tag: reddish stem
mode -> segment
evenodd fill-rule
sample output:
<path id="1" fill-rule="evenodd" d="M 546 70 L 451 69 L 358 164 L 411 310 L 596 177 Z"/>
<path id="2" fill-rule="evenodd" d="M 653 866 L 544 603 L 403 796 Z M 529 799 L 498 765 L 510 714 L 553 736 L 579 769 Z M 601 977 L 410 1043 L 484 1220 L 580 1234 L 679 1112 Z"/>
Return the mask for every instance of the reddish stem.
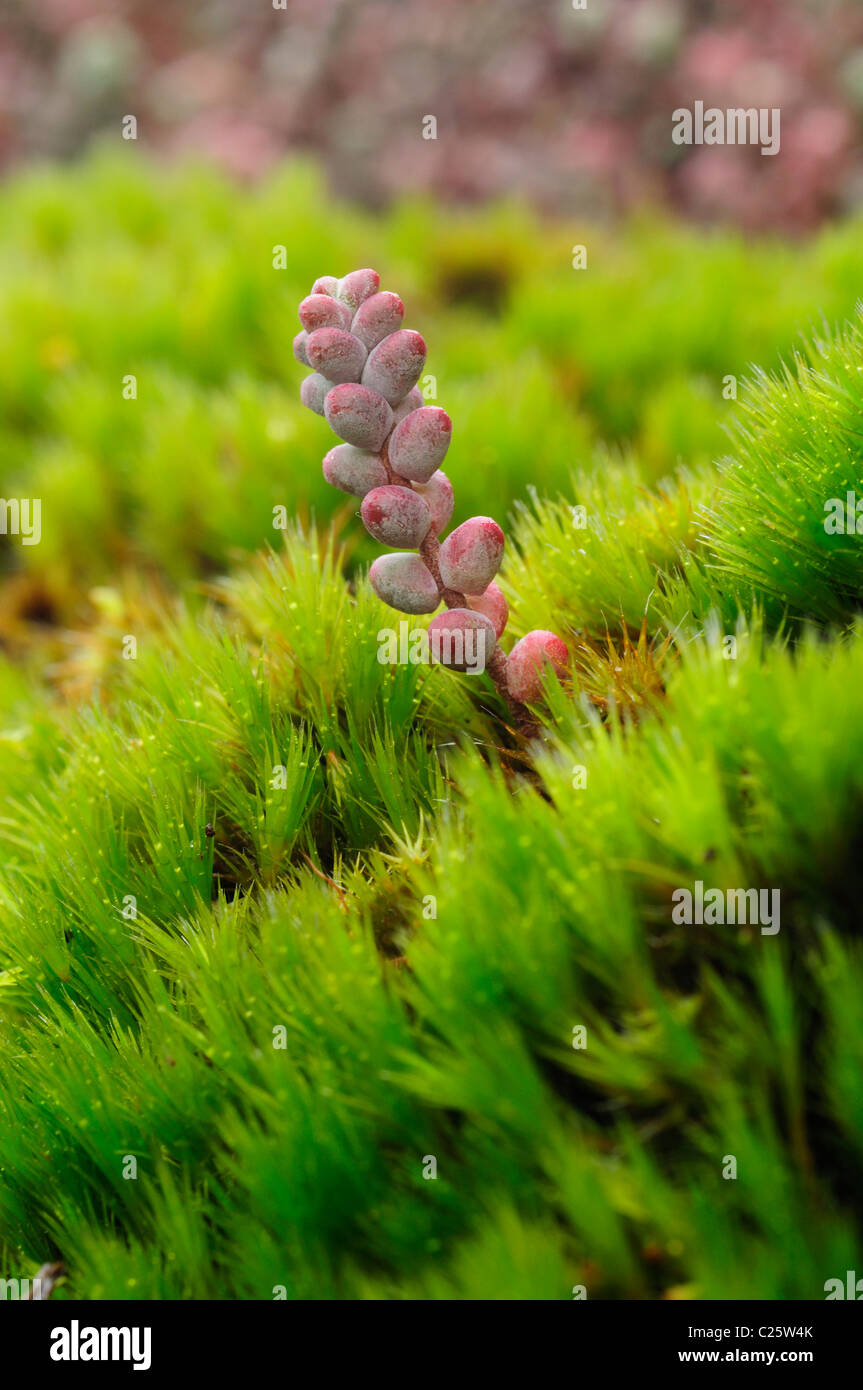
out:
<path id="1" fill-rule="evenodd" d="M 506 657 L 502 650 L 496 646 L 486 668 L 499 693 L 507 706 L 517 729 L 525 739 L 538 736 L 539 727 L 526 706 L 512 697 L 507 687 L 506 676 Z M 432 526 L 419 548 L 419 554 L 437 584 L 440 597 L 448 609 L 467 607 L 466 596 L 459 591 L 446 587 L 441 577 L 439 563 L 440 542 Z M 412 488 L 411 481 L 394 472 L 389 459 L 388 438 L 382 446 L 381 457 L 390 484 Z"/>

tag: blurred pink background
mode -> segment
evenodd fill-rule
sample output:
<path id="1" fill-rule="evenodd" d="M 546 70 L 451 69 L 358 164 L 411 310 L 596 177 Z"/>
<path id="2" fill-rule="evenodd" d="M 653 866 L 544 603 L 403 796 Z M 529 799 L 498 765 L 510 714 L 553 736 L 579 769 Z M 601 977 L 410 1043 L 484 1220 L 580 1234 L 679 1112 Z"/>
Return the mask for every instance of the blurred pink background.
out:
<path id="1" fill-rule="evenodd" d="M 172 154 L 190 149 L 208 155 L 240 178 L 256 177 L 288 153 L 315 153 L 342 194 L 375 206 L 410 188 L 459 201 L 510 193 L 547 210 L 603 215 L 659 201 L 695 219 L 736 222 L 744 227 L 804 231 L 863 202 L 863 4 L 850 0 L 590 0 L 584 11 L 563 0 L 287 0 L 284 10 L 259 0 L 0 0 L 0 166 L 39 156 L 68 158 L 105 130 L 117 136 L 122 115 L 137 116 L 140 147 Z M 677 147 L 671 141 L 671 112 L 698 99 L 709 105 L 781 108 L 781 153 L 768 159 L 757 148 Z M 422 139 L 424 115 L 437 117 L 438 139 Z"/>

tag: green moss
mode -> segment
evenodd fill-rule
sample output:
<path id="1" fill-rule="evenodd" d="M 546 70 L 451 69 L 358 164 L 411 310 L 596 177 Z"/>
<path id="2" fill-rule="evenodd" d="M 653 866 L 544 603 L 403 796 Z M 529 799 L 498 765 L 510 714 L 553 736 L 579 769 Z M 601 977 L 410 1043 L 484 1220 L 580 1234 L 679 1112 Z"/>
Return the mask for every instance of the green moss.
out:
<path id="1" fill-rule="evenodd" d="M 859 836 L 863 827 L 863 644 L 858 619 L 860 538 L 825 534 L 822 504 L 858 477 L 860 330 L 802 350 L 789 373 L 754 376 L 736 416 L 732 459 L 714 465 L 716 434 L 732 417 L 720 383 L 754 357 L 772 370 L 820 306 L 830 318 L 850 315 L 860 269 L 859 225 L 801 247 L 752 246 L 644 223 L 598 244 L 585 274 L 568 270 L 567 248 L 582 236 L 499 208 L 450 224 L 434 210 L 407 204 L 378 224 L 350 211 L 322 220 L 323 195 L 309 171 L 288 170 L 239 201 L 202 170 L 169 176 L 103 156 L 73 171 L 30 174 L 7 189 L 0 295 L 11 328 L 0 352 L 1 431 L 15 493 L 43 496 L 44 546 L 4 548 L 7 656 L 0 665 L 0 1267 L 10 1276 L 60 1257 L 67 1273 L 54 1298 L 347 1298 L 569 1298 L 580 1283 L 591 1297 L 812 1298 L 859 1261 L 863 1146 Z M 503 573 L 514 637 L 534 626 L 559 628 L 577 654 L 574 688 L 549 688 L 541 742 L 522 748 L 488 679 L 377 662 L 377 633 L 394 619 L 367 587 L 355 511 L 320 480 L 321 423 L 298 410 L 289 306 L 319 271 L 371 261 L 411 294 L 457 434 L 450 471 L 464 509 L 514 514 Z M 695 883 L 779 888 L 782 930 L 673 924 L 671 893 Z M 73 630 L 23 621 L 38 597 Z M 289 242 L 289 272 L 272 271 L 271 247 Z M 279 503 L 294 520 L 283 537 L 271 524 Z M 125 373 L 138 375 L 138 400 L 121 399 Z"/>

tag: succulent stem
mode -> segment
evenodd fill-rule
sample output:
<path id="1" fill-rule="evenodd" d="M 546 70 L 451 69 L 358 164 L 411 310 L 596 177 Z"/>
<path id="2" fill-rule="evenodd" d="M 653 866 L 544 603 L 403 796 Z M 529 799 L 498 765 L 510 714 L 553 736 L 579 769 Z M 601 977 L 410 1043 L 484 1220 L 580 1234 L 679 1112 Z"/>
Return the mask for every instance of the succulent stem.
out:
<path id="1" fill-rule="evenodd" d="M 362 499 L 361 517 L 368 533 L 396 552 L 375 559 L 368 578 L 377 595 L 396 610 L 414 614 L 432 613 L 442 603 L 454 616 L 432 618 L 430 637 L 447 637 L 446 655 L 434 657 L 459 670 L 483 668 L 461 664 L 466 632 L 484 646 L 485 667 L 509 711 L 514 727 L 523 738 L 535 738 L 540 731 L 525 702 L 542 696 L 541 672 L 549 662 L 562 674 L 570 661 L 565 644 L 552 632 L 537 629 L 516 642 L 508 658 L 496 644 L 506 626 L 509 606 L 494 578 L 504 554 L 505 535 L 493 517 L 475 516 L 439 540 L 453 512 L 453 486 L 439 468 L 451 440 L 452 422 L 443 408 L 425 405 L 417 383 L 425 362 L 427 346 L 419 333 L 400 327 L 405 308 L 397 295 L 380 290 L 378 273 L 368 268 L 354 271 L 340 281 L 328 276 L 320 278 L 298 308 L 303 330 L 294 340 L 295 357 L 313 370 L 300 387 L 304 404 L 325 417 L 342 443 L 329 452 L 323 462 L 324 477 L 335 486 Z"/>
<path id="2" fill-rule="evenodd" d="M 500 648 L 496 647 L 486 667 L 489 674 L 510 712 L 514 723 L 520 734 L 526 738 L 536 737 L 539 732 L 539 727 L 526 706 L 512 697 L 508 690 L 506 680 L 506 657 Z M 419 548 L 419 554 L 437 584 L 441 599 L 448 608 L 464 608 L 467 604 L 466 596 L 459 591 L 446 587 L 442 580 L 439 563 L 440 542 L 432 526 Z M 381 457 L 389 483 L 410 488 L 412 483 L 395 472 L 390 463 L 387 439 L 381 449 Z"/>

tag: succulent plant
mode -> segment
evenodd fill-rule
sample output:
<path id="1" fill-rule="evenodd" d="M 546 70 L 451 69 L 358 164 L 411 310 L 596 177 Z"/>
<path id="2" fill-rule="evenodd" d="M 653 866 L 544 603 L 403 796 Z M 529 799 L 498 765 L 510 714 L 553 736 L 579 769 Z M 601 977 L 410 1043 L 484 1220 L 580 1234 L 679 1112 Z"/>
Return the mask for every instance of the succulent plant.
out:
<path id="1" fill-rule="evenodd" d="M 505 549 L 504 531 L 491 516 L 474 516 L 453 530 L 441 544 L 439 537 L 453 515 L 453 487 L 440 468 L 452 438 L 452 420 L 442 407 L 426 405 L 417 385 L 426 360 L 426 345 L 419 332 L 401 327 L 405 309 L 399 295 L 379 289 L 379 275 L 371 269 L 360 269 L 340 279 L 321 276 L 298 308 L 302 330 L 293 341 L 296 360 L 312 369 L 300 387 L 303 403 L 325 418 L 342 443 L 329 450 L 323 461 L 323 474 L 331 485 L 362 499 L 361 516 L 369 535 L 398 552 L 377 557 L 368 576 L 375 593 L 393 608 L 408 614 L 432 614 L 443 602 L 449 611 L 433 619 L 429 631 L 432 658 L 455 669 L 487 669 L 522 733 L 531 734 L 537 728 L 525 704 L 541 699 L 543 672 L 549 666 L 561 677 L 568 671 L 569 655 L 563 640 L 547 630 L 532 631 L 515 644 L 508 658 L 498 645 L 508 619 L 507 601 L 495 580 Z M 466 650 L 477 651 L 477 663 L 464 658 Z"/>

